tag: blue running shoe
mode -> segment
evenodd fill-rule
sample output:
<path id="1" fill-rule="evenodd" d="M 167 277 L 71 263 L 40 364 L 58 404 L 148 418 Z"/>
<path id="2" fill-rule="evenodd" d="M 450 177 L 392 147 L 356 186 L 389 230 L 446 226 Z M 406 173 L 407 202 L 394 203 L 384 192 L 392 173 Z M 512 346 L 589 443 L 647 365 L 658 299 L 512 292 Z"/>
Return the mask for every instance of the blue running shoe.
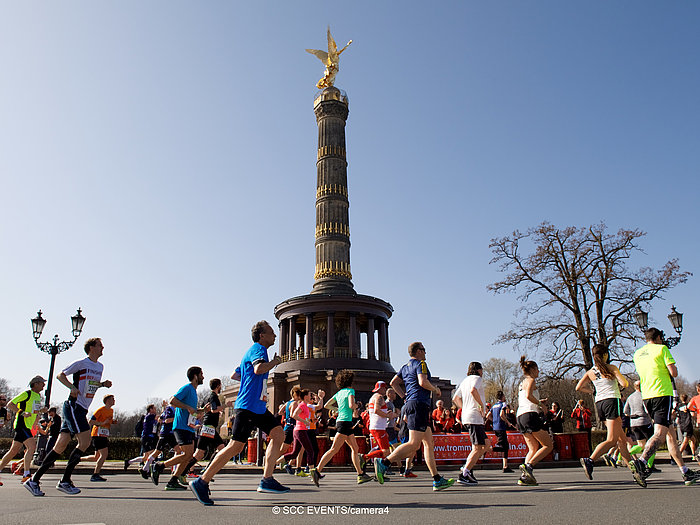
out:
<path id="1" fill-rule="evenodd" d="M 290 488 L 282 485 L 278 482 L 272 477 L 261 479 L 260 483 L 257 489 L 258 492 L 270 493 L 274 493 L 279 494 L 289 492 Z"/>
<path id="2" fill-rule="evenodd" d="M 440 491 L 450 487 L 455 483 L 455 480 L 451 478 L 449 479 L 445 479 L 444 477 L 440 477 L 440 479 L 436 481 L 433 481 L 433 491 Z"/>
<path id="3" fill-rule="evenodd" d="M 189 485 L 190 489 L 198 500 L 201 503 L 206 506 L 210 506 L 214 504 L 213 500 L 209 496 L 209 486 L 205 483 L 198 477 L 190 482 Z"/>
<path id="4" fill-rule="evenodd" d="M 375 476 L 377 480 L 380 484 L 384 484 L 384 476 L 388 468 L 388 467 L 383 464 L 382 459 L 378 458 L 374 458 L 374 466 Z"/>

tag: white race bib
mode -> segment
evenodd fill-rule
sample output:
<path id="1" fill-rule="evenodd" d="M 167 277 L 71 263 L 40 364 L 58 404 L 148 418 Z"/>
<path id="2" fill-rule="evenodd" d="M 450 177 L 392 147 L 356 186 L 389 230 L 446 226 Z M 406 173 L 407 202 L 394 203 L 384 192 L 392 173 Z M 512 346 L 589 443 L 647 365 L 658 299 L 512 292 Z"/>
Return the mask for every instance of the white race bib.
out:
<path id="1" fill-rule="evenodd" d="M 209 425 L 205 425 L 201 427 L 201 429 L 200 433 L 202 437 L 208 437 L 212 438 L 216 435 L 216 430 L 214 426 Z"/>
<path id="2" fill-rule="evenodd" d="M 100 387 L 102 382 L 93 380 L 89 380 L 87 381 L 85 397 L 88 398 L 93 398 L 96 392 Z"/>
<path id="3" fill-rule="evenodd" d="M 98 430 L 97 435 L 103 437 L 108 437 L 110 433 L 109 429 L 105 427 L 98 427 Z"/>
<path id="4" fill-rule="evenodd" d="M 152 434 L 157 434 L 158 423 L 154 421 L 152 429 Z"/>
<path id="5" fill-rule="evenodd" d="M 196 415 L 189 414 L 188 421 L 187 423 L 189 427 L 194 429 L 195 428 L 197 423 L 197 419 Z"/>
<path id="6" fill-rule="evenodd" d="M 40 411 L 42 407 L 42 405 L 40 401 L 35 401 L 34 403 L 33 401 L 33 406 L 32 410 L 33 414 L 38 414 Z"/>
<path id="7" fill-rule="evenodd" d="M 0 426 L 3 426 L 5 423 L 5 419 L 2 417 L 0 417 Z"/>

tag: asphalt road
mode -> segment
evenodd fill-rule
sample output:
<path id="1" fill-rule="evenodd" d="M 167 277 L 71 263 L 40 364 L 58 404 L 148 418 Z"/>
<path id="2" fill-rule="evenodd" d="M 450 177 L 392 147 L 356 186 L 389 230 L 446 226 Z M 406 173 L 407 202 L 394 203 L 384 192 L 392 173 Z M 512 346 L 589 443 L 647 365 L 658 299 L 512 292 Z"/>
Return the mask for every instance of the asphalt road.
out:
<path id="1" fill-rule="evenodd" d="M 260 477 L 257 473 L 219 474 L 211 487 L 216 506 L 205 507 L 198 503 L 190 492 L 167 492 L 131 472 L 110 474 L 106 483 L 91 483 L 87 474 L 76 474 L 73 481 L 83 492 L 77 496 L 67 496 L 55 490 L 58 474 L 49 473 L 42 480 L 45 497 L 34 497 L 11 476 L 2 475 L 4 486 L 0 488 L 0 524 L 105 524 L 146 523 L 153 525 L 240 523 L 250 524 L 375 523 L 383 521 L 410 525 L 420 523 L 536 523 L 540 524 L 647 523 L 660 519 L 665 523 L 687 523 L 697 520 L 700 485 L 685 487 L 678 469 L 667 464 L 661 466 L 663 472 L 652 476 L 646 489 L 637 486 L 626 469 L 596 467 L 593 481 L 586 480 L 580 468 L 559 468 L 536 470 L 539 487 L 521 487 L 516 484 L 518 474 L 504 474 L 496 470 L 476 471 L 480 485 L 467 487 L 456 485 L 442 492 L 433 492 L 428 473 L 421 470 L 417 479 L 394 478 L 383 485 L 373 482 L 358 486 L 351 472 L 327 472 L 319 490 L 306 478 L 292 477 L 283 473 L 276 474 L 277 479 L 293 489 L 285 495 L 259 494 L 256 489 Z M 442 473 L 456 478 L 458 471 L 453 467 Z"/>

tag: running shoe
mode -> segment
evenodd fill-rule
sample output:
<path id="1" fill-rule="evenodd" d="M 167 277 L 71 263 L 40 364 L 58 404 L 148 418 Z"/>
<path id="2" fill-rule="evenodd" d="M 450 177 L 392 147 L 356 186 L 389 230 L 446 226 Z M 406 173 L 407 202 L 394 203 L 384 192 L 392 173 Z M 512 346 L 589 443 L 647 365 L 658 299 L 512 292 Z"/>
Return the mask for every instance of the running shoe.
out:
<path id="1" fill-rule="evenodd" d="M 91 482 L 106 482 L 107 480 L 105 478 L 98 474 L 93 474 L 90 479 Z"/>
<path id="2" fill-rule="evenodd" d="M 386 471 L 388 467 L 382 463 L 382 459 L 378 458 L 374 458 L 374 468 L 375 476 L 377 480 L 380 484 L 383 484 L 385 480 L 384 477 Z M 359 477 L 358 480 L 359 483 Z"/>
<path id="3" fill-rule="evenodd" d="M 310 475 L 303 470 L 298 470 L 295 475 L 298 477 L 307 477 Z"/>
<path id="4" fill-rule="evenodd" d="M 143 479 L 149 479 L 150 477 L 150 472 L 141 468 L 139 468 L 139 472 L 141 475 Z"/>
<path id="5" fill-rule="evenodd" d="M 130 460 L 126 459 L 124 461 L 124 471 L 126 472 L 128 470 L 129 466 L 129 461 Z"/>
<path id="6" fill-rule="evenodd" d="M 447 479 L 441 476 L 439 480 L 433 482 L 433 491 L 439 491 L 444 490 L 450 487 L 457 481 L 451 478 Z"/>
<path id="7" fill-rule="evenodd" d="M 178 476 L 177 480 L 178 482 L 179 483 L 186 488 L 188 487 L 188 483 L 187 479 L 184 475 L 182 476 Z"/>
<path id="8" fill-rule="evenodd" d="M 214 504 L 213 500 L 209 496 L 210 493 L 208 485 L 198 478 L 189 483 L 189 487 L 199 502 L 206 506 L 210 506 Z"/>
<path id="9" fill-rule="evenodd" d="M 192 472 L 188 472 L 190 473 L 187 473 L 186 478 L 188 478 L 195 479 L 199 477 L 196 473 Z M 202 475 L 204 472 L 205 471 L 202 471 Z"/>
<path id="10" fill-rule="evenodd" d="M 316 468 L 315 468 L 311 470 L 311 475 L 313 483 L 318 487 L 320 486 L 319 482 L 321 478 L 320 474 Z"/>
<path id="11" fill-rule="evenodd" d="M 639 460 L 635 460 L 637 469 L 640 473 L 644 479 L 646 479 L 651 475 L 653 471 L 652 470 L 644 460 L 638 459 Z"/>
<path id="12" fill-rule="evenodd" d="M 150 470 L 151 478 L 152 482 L 157 486 L 159 482 L 159 475 L 163 472 L 164 468 L 164 464 L 161 462 L 153 462 L 150 466 Z"/>
<path id="13" fill-rule="evenodd" d="M 257 489 L 258 492 L 271 493 L 275 493 L 279 494 L 289 492 L 290 488 L 282 485 L 278 482 L 272 477 L 261 479 L 260 483 Z"/>
<path id="14" fill-rule="evenodd" d="M 663 470 L 659 469 L 654 465 L 653 465 L 649 467 L 650 472 L 653 473 L 661 473 L 662 471 Z"/>
<path id="15" fill-rule="evenodd" d="M 580 463 L 583 469 L 586 476 L 589 480 L 592 480 L 593 466 L 593 461 L 589 458 L 580 458 Z"/>
<path id="16" fill-rule="evenodd" d="M 166 491 L 170 491 L 187 490 L 187 486 L 183 486 L 183 485 L 179 483 L 177 479 L 172 479 L 166 484 L 165 489 Z"/>
<path id="17" fill-rule="evenodd" d="M 359 454 L 360 468 L 363 471 L 361 472 L 366 472 L 367 460 L 366 462 L 365 455 L 363 454 Z"/>
<path id="18" fill-rule="evenodd" d="M 531 481 L 535 482 L 536 484 L 536 480 L 534 476 L 532 467 L 530 467 L 525 464 L 520 464 L 519 469 L 525 477 L 526 477 Z"/>
<path id="19" fill-rule="evenodd" d="M 512 473 L 514 472 L 511 468 L 507 467 L 503 469 L 503 473 Z"/>
<path id="20" fill-rule="evenodd" d="M 295 473 L 293 467 L 292 467 L 288 464 L 287 463 L 284 467 L 285 472 L 290 475 L 294 475 Z"/>
<path id="21" fill-rule="evenodd" d="M 642 487 L 644 488 L 648 487 L 646 481 L 642 474 L 638 469 L 637 460 L 633 460 L 629 462 L 629 468 L 633 475 L 635 482 Z"/>
<path id="22" fill-rule="evenodd" d="M 22 484 L 33 496 L 44 496 L 44 492 L 40 488 L 40 483 L 36 482 L 31 479 Z"/>
<path id="23" fill-rule="evenodd" d="M 406 478 L 417 478 L 418 476 L 410 470 L 406 470 L 403 475 Z"/>
<path id="24" fill-rule="evenodd" d="M 82 491 L 73 485 L 74 484 L 70 481 L 66 482 L 59 482 L 56 487 L 60 491 L 66 494 L 70 495 L 74 495 L 78 494 Z"/>
<path id="25" fill-rule="evenodd" d="M 700 480 L 700 471 L 688 469 L 683 475 L 684 483 L 687 486 L 693 485 Z"/>
<path id="26" fill-rule="evenodd" d="M 395 474 L 391 469 L 391 467 L 388 467 L 384 474 L 385 477 L 390 476 L 394 476 Z"/>
<path id="27" fill-rule="evenodd" d="M 466 476 L 461 472 L 460 471 L 458 478 L 458 483 L 468 486 L 473 485 L 477 485 L 478 483 L 475 479 L 468 477 L 470 476 Z"/>
<path id="28" fill-rule="evenodd" d="M 521 486 L 538 486 L 538 484 L 536 480 L 534 480 L 534 481 L 527 476 L 526 475 L 522 475 L 518 480 L 517 484 Z"/>
<path id="29" fill-rule="evenodd" d="M 372 480 L 373 478 L 367 474 L 363 473 L 357 476 L 357 484 L 363 484 Z"/>
<path id="30" fill-rule="evenodd" d="M 30 479 L 31 479 L 32 476 L 30 475 L 25 475 L 27 476 L 23 476 L 20 482 L 22 484 L 23 484 Z M 0 486 L 2 486 L 2 482 L 0 480 Z"/>

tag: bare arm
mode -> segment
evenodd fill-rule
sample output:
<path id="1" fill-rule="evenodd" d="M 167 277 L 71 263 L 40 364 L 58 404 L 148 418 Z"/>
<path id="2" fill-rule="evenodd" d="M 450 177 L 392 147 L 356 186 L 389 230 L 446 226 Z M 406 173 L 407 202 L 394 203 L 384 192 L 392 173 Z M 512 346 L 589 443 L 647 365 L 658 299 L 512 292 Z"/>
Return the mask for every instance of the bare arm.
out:
<path id="1" fill-rule="evenodd" d="M 182 409 L 188 411 L 192 416 L 198 412 L 196 408 L 191 406 L 184 403 L 174 396 L 170 399 L 169 404 L 173 407 Z"/>
<path id="2" fill-rule="evenodd" d="M 623 389 L 627 387 L 629 383 L 626 377 L 622 374 L 621 373 L 617 367 L 615 367 L 614 370 L 615 377 L 616 377 L 618 382 L 622 387 Z"/>
<path id="3" fill-rule="evenodd" d="M 589 376 L 590 370 L 584 374 L 584 375 L 579 381 L 574 389 L 577 391 L 586 393 L 593 394 L 593 391 L 590 384 L 591 380 Z"/>
<path id="4" fill-rule="evenodd" d="M 441 390 L 430 382 L 426 374 L 417 374 L 418 384 L 423 388 L 431 391 L 435 393 L 436 397 L 439 397 L 441 394 Z"/>
<path id="5" fill-rule="evenodd" d="M 533 394 L 535 387 L 535 382 L 533 378 L 527 377 L 524 381 L 524 388 L 526 392 L 529 401 L 536 405 L 540 405 L 540 400 L 535 398 Z"/>
<path id="6" fill-rule="evenodd" d="M 678 372 L 677 368 L 675 364 L 669 364 L 668 363 L 667 368 L 672 378 L 673 377 L 674 378 L 678 376 Z"/>
<path id="7" fill-rule="evenodd" d="M 391 387 L 392 387 L 398 396 L 403 399 L 406 396 L 402 387 L 402 381 L 398 375 L 395 375 L 390 382 Z"/>
<path id="8" fill-rule="evenodd" d="M 254 373 L 257 375 L 262 375 L 270 371 L 276 366 L 282 362 L 278 355 L 275 355 L 271 361 L 265 362 L 259 362 L 254 365 Z"/>

